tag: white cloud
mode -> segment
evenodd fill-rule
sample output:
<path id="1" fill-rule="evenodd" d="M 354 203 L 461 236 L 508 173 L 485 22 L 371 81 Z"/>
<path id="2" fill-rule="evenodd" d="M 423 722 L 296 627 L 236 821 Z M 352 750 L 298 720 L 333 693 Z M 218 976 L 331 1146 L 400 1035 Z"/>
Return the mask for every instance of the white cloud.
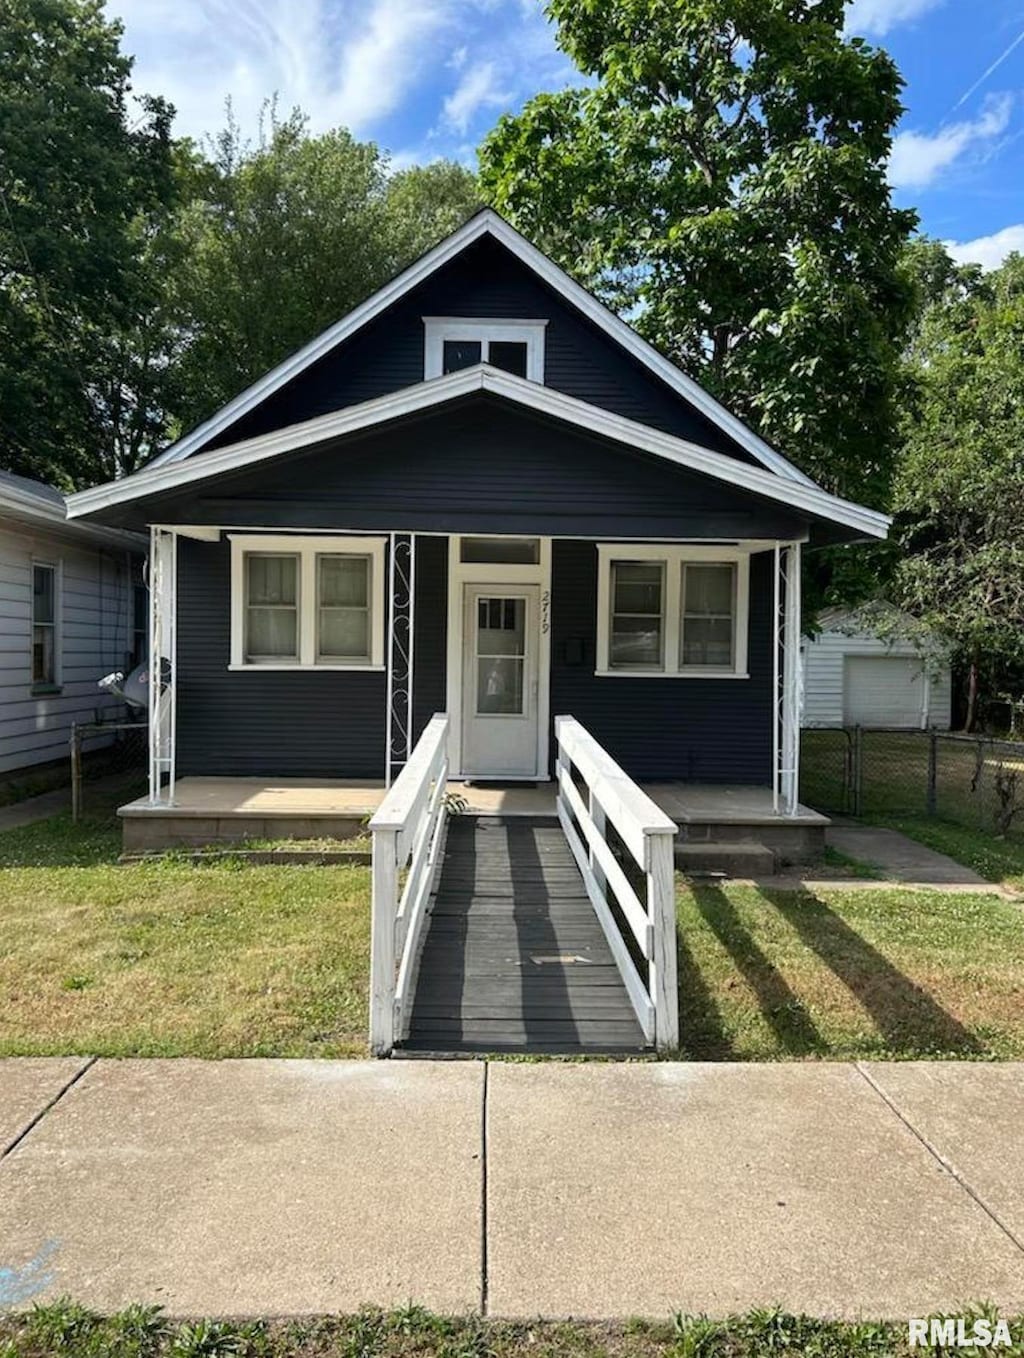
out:
<path id="1" fill-rule="evenodd" d="M 944 0 L 854 0 L 846 16 L 846 27 L 849 32 L 875 37 L 881 37 L 900 25 L 914 21 L 944 3 Z"/>
<path id="2" fill-rule="evenodd" d="M 1016 224 L 1003 229 L 991 235 L 960 243 L 953 241 L 944 242 L 946 248 L 952 258 L 959 264 L 978 263 L 987 271 L 998 268 L 1012 251 L 1024 254 L 1024 224 Z"/>
<path id="3" fill-rule="evenodd" d="M 909 130 L 898 134 L 894 140 L 889 166 L 889 180 L 897 188 L 923 188 L 932 184 L 938 176 L 969 152 L 982 153 L 1008 128 L 1013 101 L 1012 97 L 1006 94 L 990 98 L 978 118 L 949 124 L 930 134 Z"/>
<path id="4" fill-rule="evenodd" d="M 486 108 L 499 108 L 508 103 L 512 95 L 501 84 L 494 61 L 486 61 L 468 68 L 455 89 L 444 101 L 443 116 L 447 126 L 461 134 L 465 134 L 471 122 L 479 112 Z"/>
<path id="5" fill-rule="evenodd" d="M 224 125 L 224 103 L 229 95 L 242 130 L 253 134 L 262 102 L 276 94 L 282 113 L 301 105 L 315 131 L 342 124 L 359 133 L 397 108 L 434 67 L 438 45 L 449 29 L 454 30 L 458 0 L 107 0 L 108 13 L 125 21 L 125 49 L 136 57 L 133 81 L 136 90 L 166 95 L 177 107 L 176 131 L 198 137 L 218 130 Z"/>
<path id="6" fill-rule="evenodd" d="M 467 156 L 493 120 L 494 110 L 578 78 L 564 54 L 559 52 L 541 0 L 106 0 L 108 14 L 125 22 L 124 49 L 136 58 L 133 79 L 135 91 L 165 95 L 178 109 L 175 131 L 201 139 L 225 126 L 225 99 L 231 98 L 234 115 L 246 138 L 255 138 L 263 103 L 274 95 L 281 115 L 301 106 L 314 133 L 343 124 L 359 135 L 396 145 L 404 163 L 444 155 Z"/>

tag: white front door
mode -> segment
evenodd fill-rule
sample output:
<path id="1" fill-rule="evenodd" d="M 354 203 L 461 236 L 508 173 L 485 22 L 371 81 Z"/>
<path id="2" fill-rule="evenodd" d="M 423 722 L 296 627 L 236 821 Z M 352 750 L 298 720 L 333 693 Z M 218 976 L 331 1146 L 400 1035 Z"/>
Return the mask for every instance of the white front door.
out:
<path id="1" fill-rule="evenodd" d="M 466 777 L 535 777 L 538 773 L 539 587 L 535 585 L 505 585 L 495 583 L 464 586 L 462 717 L 462 771 Z"/>

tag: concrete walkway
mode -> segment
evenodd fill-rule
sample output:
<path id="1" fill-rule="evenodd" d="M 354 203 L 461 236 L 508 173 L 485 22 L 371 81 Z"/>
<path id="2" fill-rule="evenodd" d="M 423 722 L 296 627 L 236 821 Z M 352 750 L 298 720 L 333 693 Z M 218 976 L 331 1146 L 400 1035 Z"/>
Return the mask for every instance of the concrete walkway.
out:
<path id="1" fill-rule="evenodd" d="M 20 828 L 49 818 L 71 808 L 71 791 L 69 787 L 61 787 L 0 808 L 0 833 Z"/>
<path id="2" fill-rule="evenodd" d="M 827 832 L 827 842 L 830 847 L 851 858 L 877 869 L 887 881 L 914 885 L 991 889 L 993 884 L 969 868 L 897 831 L 871 826 L 833 824 Z"/>
<path id="3" fill-rule="evenodd" d="M 22 1060 L 0 1063 L 0 1304 L 20 1307 L 65 1293 L 102 1310 L 137 1301 L 162 1304 L 171 1314 L 302 1314 L 417 1302 L 435 1310 L 508 1316 L 665 1317 L 675 1309 L 717 1314 L 770 1304 L 827 1315 L 905 1318 L 988 1298 L 1006 1312 L 1024 1308 L 1024 1066 L 955 1064 L 488 1064 L 471 1062 L 135 1061 Z"/>

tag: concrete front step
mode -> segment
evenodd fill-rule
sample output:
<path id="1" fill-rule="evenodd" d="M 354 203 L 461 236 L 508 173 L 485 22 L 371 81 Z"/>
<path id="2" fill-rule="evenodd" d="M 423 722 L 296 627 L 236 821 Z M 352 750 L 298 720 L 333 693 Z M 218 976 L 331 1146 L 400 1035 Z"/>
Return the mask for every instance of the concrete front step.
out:
<path id="1" fill-rule="evenodd" d="M 734 878 L 754 878 L 773 875 L 777 870 L 777 860 L 772 850 L 758 841 L 689 842 L 677 843 L 675 850 L 675 861 L 678 869 L 687 874 L 711 874 Z"/>

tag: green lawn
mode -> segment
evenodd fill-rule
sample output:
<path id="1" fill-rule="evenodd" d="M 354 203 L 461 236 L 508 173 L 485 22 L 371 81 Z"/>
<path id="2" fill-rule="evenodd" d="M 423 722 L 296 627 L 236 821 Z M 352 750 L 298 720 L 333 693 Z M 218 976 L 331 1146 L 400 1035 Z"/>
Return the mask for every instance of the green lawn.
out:
<path id="1" fill-rule="evenodd" d="M 995 896 L 884 888 L 783 891 L 777 889 L 687 884 L 680 879 L 678 898 L 682 1055 L 695 1059 L 742 1060 L 955 1057 L 983 1059 L 1024 1059 L 1024 908 Z"/>
<path id="2" fill-rule="evenodd" d="M 389 1313 L 367 1310 L 356 1315 L 269 1322 L 166 1321 L 158 1312 L 138 1307 L 103 1319 L 69 1303 L 57 1304 L 0 1323 L 0 1358 L 48 1358 L 59 1353 L 71 1358 L 206 1358 L 213 1355 L 237 1355 L 241 1358 L 770 1358 L 783 1353 L 818 1358 L 902 1358 L 910 1353 L 906 1324 L 858 1323 L 798 1317 L 775 1311 L 761 1311 L 720 1321 L 682 1315 L 664 1323 L 511 1322 L 473 1318 L 442 1318 L 415 1308 Z M 1007 1318 L 1014 1346 L 997 1352 L 1021 1355 L 1022 1320 Z M 969 1334 L 973 1317 L 997 1318 L 988 1309 L 965 1312 Z"/>
<path id="3" fill-rule="evenodd" d="M 226 862 L 200 867 L 169 859 L 119 866 L 120 828 L 112 821 L 88 822 L 75 828 L 65 816 L 0 835 L 0 1056 L 89 1052 L 112 1056 L 352 1056 L 366 1052 L 370 875 L 367 867 L 255 867 Z"/>
<path id="4" fill-rule="evenodd" d="M 368 867 L 253 866 L 229 860 L 196 867 L 181 857 L 118 865 L 119 829 L 111 820 L 74 825 L 59 817 L 0 837 L 0 1055 L 87 1053 L 117 1056 L 365 1056 L 370 875 Z M 847 886 L 817 893 L 682 883 L 679 898 L 682 1055 L 698 1059 L 779 1059 L 931 1056 L 1024 1058 L 1024 908 L 997 897 Z"/>

